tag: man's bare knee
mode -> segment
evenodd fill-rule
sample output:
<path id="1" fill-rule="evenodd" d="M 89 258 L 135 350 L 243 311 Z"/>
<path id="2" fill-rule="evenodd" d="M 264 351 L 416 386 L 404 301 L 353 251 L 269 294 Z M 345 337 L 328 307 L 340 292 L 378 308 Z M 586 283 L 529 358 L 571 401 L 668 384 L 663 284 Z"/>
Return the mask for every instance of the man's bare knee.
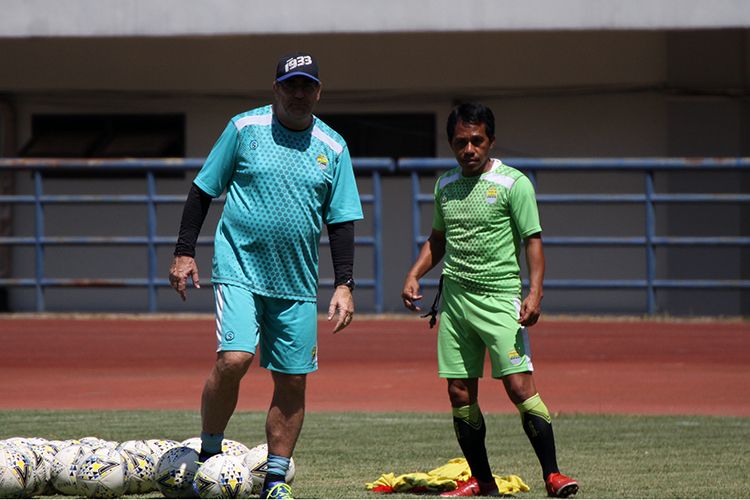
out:
<path id="1" fill-rule="evenodd" d="M 476 379 L 448 379 L 448 394 L 452 407 L 459 407 L 468 405 L 477 401 L 477 383 Z"/>
<path id="2" fill-rule="evenodd" d="M 226 351 L 218 354 L 215 366 L 215 371 L 218 377 L 222 379 L 237 380 L 242 378 L 249 368 L 254 357 L 252 353 L 237 351 Z"/>
<path id="3" fill-rule="evenodd" d="M 503 378 L 503 383 L 509 397 L 514 404 L 519 404 L 538 392 L 531 372 L 524 372 L 510 375 Z"/>
<path id="4" fill-rule="evenodd" d="M 285 374 L 278 372 L 272 372 L 275 389 L 277 391 L 282 392 L 288 395 L 294 394 L 298 396 L 300 395 L 304 395 L 306 388 L 306 375 L 304 374 L 297 375 Z"/>

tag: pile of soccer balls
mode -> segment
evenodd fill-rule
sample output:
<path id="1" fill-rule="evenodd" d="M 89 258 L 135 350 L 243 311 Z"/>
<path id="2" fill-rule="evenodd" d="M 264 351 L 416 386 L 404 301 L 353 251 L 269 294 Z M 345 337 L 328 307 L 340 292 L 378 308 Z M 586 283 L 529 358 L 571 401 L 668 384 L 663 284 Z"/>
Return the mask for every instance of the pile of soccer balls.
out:
<path id="1" fill-rule="evenodd" d="M 35 496 L 59 494 L 92 498 L 116 498 L 126 494 L 142 494 L 158 490 L 167 498 L 249 498 L 260 493 L 267 469 L 267 443 L 250 448 L 236 441 L 225 439 L 222 444 L 222 452 L 199 465 L 200 438 L 191 438 L 181 442 L 165 439 L 132 440 L 119 443 L 92 437 L 63 441 L 16 437 L 0 441 L 0 498 L 27 498 Z M 295 464 L 292 458 L 286 478 L 287 483 L 291 483 L 295 475 Z"/>

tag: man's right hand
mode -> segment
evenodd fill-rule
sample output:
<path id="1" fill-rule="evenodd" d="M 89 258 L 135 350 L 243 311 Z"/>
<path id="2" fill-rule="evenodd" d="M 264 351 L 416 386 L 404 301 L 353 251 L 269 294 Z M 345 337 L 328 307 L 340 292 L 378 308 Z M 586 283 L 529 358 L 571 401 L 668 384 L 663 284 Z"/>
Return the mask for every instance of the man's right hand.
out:
<path id="1" fill-rule="evenodd" d="M 403 286 L 402 296 L 403 302 L 405 307 L 413 311 L 422 311 L 418 304 L 418 303 L 423 297 L 420 293 L 420 286 L 418 280 L 414 277 L 408 275 Z"/>
<path id="2" fill-rule="evenodd" d="M 187 282 L 189 276 L 192 280 L 195 288 L 200 288 L 198 268 L 194 258 L 189 256 L 175 256 L 169 272 L 169 280 L 170 284 L 185 302 L 187 295 Z"/>

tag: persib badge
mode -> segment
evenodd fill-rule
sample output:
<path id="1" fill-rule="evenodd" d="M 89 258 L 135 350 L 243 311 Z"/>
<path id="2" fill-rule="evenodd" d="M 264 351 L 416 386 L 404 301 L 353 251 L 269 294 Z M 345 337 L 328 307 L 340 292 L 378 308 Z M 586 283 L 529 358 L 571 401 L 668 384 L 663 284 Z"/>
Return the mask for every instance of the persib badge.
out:
<path id="1" fill-rule="evenodd" d="M 520 365 L 523 361 L 523 357 L 515 350 L 513 350 L 508 352 L 508 355 L 511 365 L 516 366 Z"/>
<path id="2" fill-rule="evenodd" d="M 493 204 L 497 203 L 498 195 L 497 187 L 493 186 L 489 188 L 488 189 L 486 193 L 486 200 L 488 204 Z"/>
<path id="3" fill-rule="evenodd" d="M 321 170 L 326 170 L 328 167 L 328 162 L 329 164 L 328 158 L 322 153 L 318 155 L 316 160 L 318 165 Z"/>

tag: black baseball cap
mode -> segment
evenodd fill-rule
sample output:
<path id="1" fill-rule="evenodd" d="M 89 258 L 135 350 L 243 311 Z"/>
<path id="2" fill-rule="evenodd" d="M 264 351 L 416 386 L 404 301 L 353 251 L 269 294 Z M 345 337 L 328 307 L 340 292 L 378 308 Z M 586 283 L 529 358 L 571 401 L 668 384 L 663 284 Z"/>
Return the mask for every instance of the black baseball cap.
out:
<path id="1" fill-rule="evenodd" d="M 318 68 L 317 62 L 311 54 L 302 52 L 295 53 L 286 55 L 280 58 L 277 64 L 276 73 L 276 81 L 280 82 L 295 76 L 303 76 L 311 79 L 319 83 Z"/>

